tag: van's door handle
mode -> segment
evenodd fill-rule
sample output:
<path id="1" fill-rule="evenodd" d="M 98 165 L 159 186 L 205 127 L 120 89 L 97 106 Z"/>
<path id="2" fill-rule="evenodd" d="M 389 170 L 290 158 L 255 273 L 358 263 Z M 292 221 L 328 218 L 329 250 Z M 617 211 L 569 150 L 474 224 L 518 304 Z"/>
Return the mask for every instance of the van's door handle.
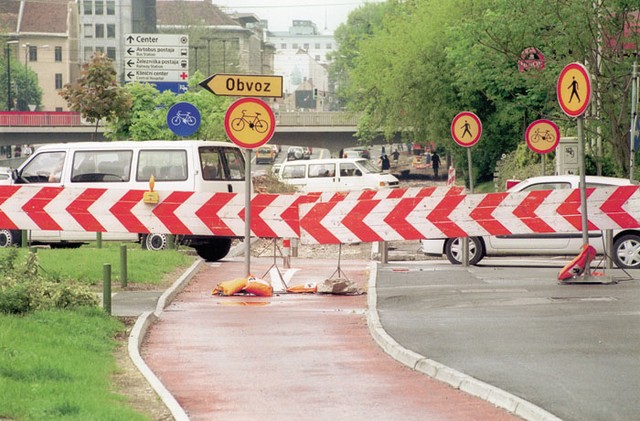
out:
<path id="1" fill-rule="evenodd" d="M 232 184 L 228 184 L 228 192 L 231 193 L 233 192 L 233 188 Z"/>

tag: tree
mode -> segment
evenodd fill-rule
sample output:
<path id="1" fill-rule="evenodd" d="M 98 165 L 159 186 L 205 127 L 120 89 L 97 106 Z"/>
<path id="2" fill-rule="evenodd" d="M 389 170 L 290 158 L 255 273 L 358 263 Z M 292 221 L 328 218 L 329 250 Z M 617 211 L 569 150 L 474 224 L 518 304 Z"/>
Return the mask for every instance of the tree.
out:
<path id="1" fill-rule="evenodd" d="M 96 134 L 100 120 L 109 122 L 117 118 L 126 116 L 130 111 L 132 102 L 130 94 L 116 82 L 116 72 L 110 59 L 104 53 L 95 53 L 90 62 L 83 63 L 80 77 L 75 83 L 66 85 L 59 93 L 67 102 L 72 111 L 80 112 L 82 116 L 90 122 L 96 122 Z"/>
<path id="2" fill-rule="evenodd" d="M 226 98 L 213 95 L 198 86 L 198 81 L 205 79 L 201 73 L 195 72 L 189 79 L 189 91 L 182 94 L 176 94 L 170 91 L 160 92 L 151 84 L 133 83 L 128 84 L 124 87 L 132 98 L 131 110 L 125 115 L 113 119 L 106 127 L 105 136 L 112 139 L 151 140 L 174 140 L 179 138 L 167 126 L 166 117 L 170 107 L 179 102 L 188 102 L 194 105 L 199 111 L 201 115 L 201 126 L 190 138 L 206 140 L 227 140 L 226 133 L 224 129 L 224 119 L 230 100 Z"/>
<path id="3" fill-rule="evenodd" d="M 16 59 L 10 59 L 10 71 L 11 85 L 9 90 L 7 86 L 7 58 L 5 54 L 4 59 L 0 60 L 0 105 L 6 107 L 8 100 L 8 94 L 10 88 L 12 101 L 12 110 L 17 111 L 30 111 L 29 105 L 33 106 L 37 109 L 41 108 L 43 92 L 38 83 L 37 74 Z"/>

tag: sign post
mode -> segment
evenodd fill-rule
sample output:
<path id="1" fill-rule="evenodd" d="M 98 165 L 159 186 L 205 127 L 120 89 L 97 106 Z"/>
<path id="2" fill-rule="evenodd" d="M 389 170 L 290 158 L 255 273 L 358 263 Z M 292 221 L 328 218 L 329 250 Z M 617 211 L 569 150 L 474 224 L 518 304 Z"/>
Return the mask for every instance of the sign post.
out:
<path id="1" fill-rule="evenodd" d="M 251 270 L 250 260 L 251 216 L 250 208 L 251 200 L 251 150 L 267 143 L 273 135 L 275 128 L 275 115 L 269 106 L 261 100 L 256 98 L 243 98 L 234 102 L 226 111 L 224 124 L 226 133 L 235 144 L 245 149 L 245 276 L 249 277 Z"/>
<path id="2" fill-rule="evenodd" d="M 451 133 L 454 140 L 458 145 L 467 148 L 468 169 L 470 193 L 473 194 L 474 190 L 472 171 L 472 160 L 471 147 L 479 141 L 482 133 L 482 124 L 478 116 L 474 113 L 465 111 L 460 113 L 454 117 L 451 126 Z M 462 244 L 462 264 L 465 268 L 469 266 L 469 241 L 468 237 L 464 237 L 461 242 Z M 481 252 L 477 249 L 476 253 Z"/>

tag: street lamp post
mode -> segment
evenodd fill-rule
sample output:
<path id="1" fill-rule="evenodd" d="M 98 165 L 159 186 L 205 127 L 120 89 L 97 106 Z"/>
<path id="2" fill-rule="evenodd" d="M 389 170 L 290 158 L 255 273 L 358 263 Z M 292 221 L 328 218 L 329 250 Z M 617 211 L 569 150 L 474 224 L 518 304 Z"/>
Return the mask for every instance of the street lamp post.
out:
<path id="1" fill-rule="evenodd" d="M 7 111 L 11 111 L 13 103 L 12 99 L 11 90 L 11 68 L 10 70 L 11 62 L 11 49 L 10 44 L 16 44 L 19 42 L 16 40 L 6 41 L 5 52 L 7 64 Z"/>

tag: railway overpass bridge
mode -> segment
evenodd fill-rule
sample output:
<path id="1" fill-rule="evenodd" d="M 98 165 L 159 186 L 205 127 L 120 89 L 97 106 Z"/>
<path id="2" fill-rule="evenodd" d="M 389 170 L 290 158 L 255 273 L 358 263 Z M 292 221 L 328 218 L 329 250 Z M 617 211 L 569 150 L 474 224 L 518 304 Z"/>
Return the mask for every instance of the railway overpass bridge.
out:
<path id="1" fill-rule="evenodd" d="M 0 146 L 19 145 L 32 145 L 50 143 L 92 141 L 104 141 L 104 127 L 83 122 L 79 114 L 70 112 L 0 112 Z M 336 153 L 342 149 L 359 145 L 356 136 L 358 117 L 344 112 L 281 112 L 276 116 L 277 124 L 271 143 L 289 145 L 296 145 L 326 148 Z M 372 142 L 378 144 L 387 143 L 380 137 Z"/>

